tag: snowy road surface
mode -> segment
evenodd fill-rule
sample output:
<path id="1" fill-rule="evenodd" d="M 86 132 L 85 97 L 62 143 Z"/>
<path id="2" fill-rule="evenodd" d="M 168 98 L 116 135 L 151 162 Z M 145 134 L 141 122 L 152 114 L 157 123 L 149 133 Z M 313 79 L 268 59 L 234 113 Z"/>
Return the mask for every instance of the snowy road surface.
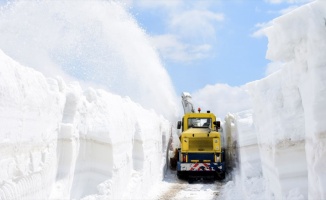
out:
<path id="1" fill-rule="evenodd" d="M 201 199 L 214 200 L 219 198 L 220 189 L 225 182 L 217 182 L 219 181 L 211 182 L 204 182 L 202 181 L 189 184 L 186 180 L 179 180 L 176 175 L 176 171 L 167 170 L 168 171 L 163 181 L 158 184 L 154 188 L 149 194 L 147 199 L 168 200 L 166 199 L 177 200 L 181 200 L 185 199 L 192 200 Z"/>

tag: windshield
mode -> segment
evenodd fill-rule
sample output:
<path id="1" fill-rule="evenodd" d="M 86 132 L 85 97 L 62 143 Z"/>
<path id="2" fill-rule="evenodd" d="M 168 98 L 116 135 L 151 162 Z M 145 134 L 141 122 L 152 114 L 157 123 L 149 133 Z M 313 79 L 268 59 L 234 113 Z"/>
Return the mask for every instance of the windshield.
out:
<path id="1" fill-rule="evenodd" d="M 188 126 L 189 128 L 194 127 L 199 128 L 197 127 L 202 128 L 211 128 L 211 118 L 188 118 Z"/>

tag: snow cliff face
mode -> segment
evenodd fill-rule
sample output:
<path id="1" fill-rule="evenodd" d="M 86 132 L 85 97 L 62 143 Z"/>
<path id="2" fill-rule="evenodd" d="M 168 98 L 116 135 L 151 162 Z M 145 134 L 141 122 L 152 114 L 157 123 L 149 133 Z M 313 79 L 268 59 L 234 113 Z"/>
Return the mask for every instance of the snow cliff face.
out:
<path id="1" fill-rule="evenodd" d="M 20 197 L 28 197 L 43 198 L 50 193 L 52 185 L 56 176 L 56 154 L 57 138 L 65 100 L 64 94 L 59 91 L 58 84 L 53 80 L 47 80 L 42 74 L 28 68 L 22 67 L 0 51 L 0 110 L 0 124 L 1 128 L 0 135 L 1 139 L 0 158 L 0 199 L 12 199 Z"/>
<path id="2" fill-rule="evenodd" d="M 243 154 L 245 150 L 242 145 L 248 136 L 242 139 L 238 138 L 240 146 L 240 168 L 242 180 L 242 185 L 249 185 L 243 180 L 249 180 L 255 177 L 264 181 L 265 198 L 278 199 L 326 199 L 325 183 L 326 177 L 325 169 L 326 165 L 326 125 L 324 121 L 326 117 L 326 59 L 325 55 L 326 43 L 326 26 L 325 22 L 326 10 L 326 1 L 317 1 L 306 5 L 274 20 L 272 26 L 266 30 L 269 41 L 267 56 L 271 61 L 283 63 L 281 69 L 268 77 L 248 84 L 254 105 L 253 114 L 257 142 L 260 156 L 255 160 L 261 162 L 262 176 L 254 175 L 245 167 L 247 154 L 258 155 L 250 152 Z M 238 130 L 238 136 L 247 135 L 245 131 Z M 236 122 L 247 118 L 239 115 Z"/>
<path id="3" fill-rule="evenodd" d="M 146 110 L 139 105 L 134 103 L 128 98 L 122 98 L 104 91 L 91 89 L 82 90 L 78 83 L 66 84 L 62 79 L 47 79 L 40 73 L 32 69 L 22 66 L 0 51 L 0 118 L 1 136 L 0 161 L 0 199 L 41 199 L 96 198 L 141 198 L 152 184 L 162 179 L 164 163 L 162 152 L 166 145 L 165 140 L 170 131 L 170 123 L 152 111 Z"/>
<path id="4" fill-rule="evenodd" d="M 142 198 L 153 184 L 162 178 L 165 161 L 162 157 L 166 147 L 166 139 L 171 131 L 171 125 L 165 118 L 174 119 L 178 112 L 176 97 L 169 77 L 156 52 L 149 43 L 146 35 L 122 5 L 112 1 L 18 1 L 8 3 L 0 9 L 0 138 L 0 199 L 57 199 L 84 198 L 93 199 Z M 111 93 L 98 89 L 81 89 L 89 87 L 104 88 Z"/>

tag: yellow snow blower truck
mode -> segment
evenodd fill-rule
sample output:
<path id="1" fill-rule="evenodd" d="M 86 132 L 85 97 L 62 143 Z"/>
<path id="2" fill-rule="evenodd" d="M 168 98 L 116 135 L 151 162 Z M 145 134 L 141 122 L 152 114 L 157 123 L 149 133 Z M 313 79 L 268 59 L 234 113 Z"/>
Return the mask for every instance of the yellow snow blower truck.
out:
<path id="1" fill-rule="evenodd" d="M 200 179 L 216 179 L 221 180 L 225 178 L 225 153 L 221 143 L 222 141 L 222 136 L 220 132 L 218 132 L 220 128 L 220 121 L 216 121 L 216 116 L 208 111 L 205 113 L 201 113 L 200 107 L 197 114 L 194 111 L 190 94 L 184 92 L 182 95 L 182 102 L 185 113 L 181 121 L 178 122 L 177 128 L 182 130 L 180 137 L 180 147 L 175 149 L 174 157 L 170 158 L 170 165 L 172 169 L 176 169 L 178 178 L 191 180 Z"/>

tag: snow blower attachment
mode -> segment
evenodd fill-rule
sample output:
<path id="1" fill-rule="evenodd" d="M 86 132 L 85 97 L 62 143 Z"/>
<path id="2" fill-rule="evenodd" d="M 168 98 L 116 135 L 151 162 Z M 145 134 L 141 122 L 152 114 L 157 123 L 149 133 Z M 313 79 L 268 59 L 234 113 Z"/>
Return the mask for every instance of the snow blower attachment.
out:
<path id="1" fill-rule="evenodd" d="M 182 130 L 180 137 L 180 147 L 175 149 L 174 153 L 174 157 L 170 158 L 170 165 L 172 169 L 176 169 L 178 178 L 183 179 L 196 179 L 200 178 L 209 179 L 225 179 L 225 153 L 221 143 L 222 139 L 222 135 L 218 132 L 220 128 L 220 122 L 216 120 L 216 116 L 208 110 L 207 113 L 200 113 L 200 108 L 198 109 L 198 113 L 195 113 L 191 101 L 191 97 L 189 93 L 182 93 L 182 102 L 185 113 L 181 121 L 178 122 L 178 126 L 177 128 Z"/>

